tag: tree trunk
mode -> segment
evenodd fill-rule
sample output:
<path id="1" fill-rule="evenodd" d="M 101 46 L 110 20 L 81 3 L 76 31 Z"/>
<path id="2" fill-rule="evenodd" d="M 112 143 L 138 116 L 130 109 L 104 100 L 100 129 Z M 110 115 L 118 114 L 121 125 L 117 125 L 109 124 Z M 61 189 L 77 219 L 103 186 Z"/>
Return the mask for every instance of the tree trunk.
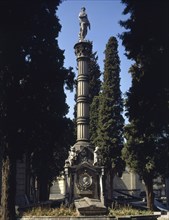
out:
<path id="1" fill-rule="evenodd" d="M 1 213 L 1 219 L 4 220 L 14 220 L 16 219 L 15 206 L 15 201 L 16 183 L 16 160 L 14 159 L 9 155 L 3 155 L 2 158 L 2 187 L 1 204 L 2 208 Z"/>
<path id="2" fill-rule="evenodd" d="M 110 191 L 111 201 L 113 197 L 113 191 L 114 191 L 113 187 L 113 183 L 115 175 L 115 170 L 111 168 L 110 169 Z"/>
<path id="3" fill-rule="evenodd" d="M 169 178 L 166 178 L 165 182 L 166 190 L 167 206 L 168 209 L 169 207 Z"/>
<path id="4" fill-rule="evenodd" d="M 49 189 L 48 180 L 44 177 L 39 179 L 38 180 L 39 197 L 39 201 L 41 202 L 49 200 Z"/>
<path id="5" fill-rule="evenodd" d="M 113 196 L 113 179 L 114 175 L 113 177 L 113 172 L 111 168 L 110 171 L 110 200 L 112 200 Z"/>
<path id="6" fill-rule="evenodd" d="M 107 204 L 107 206 L 111 206 L 113 197 L 113 181 L 115 174 L 114 175 L 114 171 L 110 166 L 110 168 L 106 170 L 107 175 L 106 176 L 106 192 L 105 197 L 107 198 L 105 198 L 107 202 L 106 206 Z"/>
<path id="7" fill-rule="evenodd" d="M 154 210 L 154 199 L 153 184 L 153 177 L 152 179 L 151 174 L 149 177 L 143 178 L 145 183 L 146 190 L 147 204 L 147 208 L 152 211 Z"/>

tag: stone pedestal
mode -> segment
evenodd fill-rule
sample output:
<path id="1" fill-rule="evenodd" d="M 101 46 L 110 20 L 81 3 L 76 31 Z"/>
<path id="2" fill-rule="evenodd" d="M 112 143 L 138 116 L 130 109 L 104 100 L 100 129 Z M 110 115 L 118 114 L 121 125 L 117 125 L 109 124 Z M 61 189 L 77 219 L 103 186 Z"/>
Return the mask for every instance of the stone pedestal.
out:
<path id="1" fill-rule="evenodd" d="M 94 216 L 101 215 L 105 215 L 107 214 L 107 210 L 103 205 L 98 199 L 90 199 L 86 197 L 83 198 L 78 200 L 75 200 L 75 205 L 77 208 L 78 213 L 81 215 L 86 215 L 84 216 L 89 215 L 91 216 L 96 215 Z"/>
<path id="2" fill-rule="evenodd" d="M 99 206 L 100 208 L 100 212 L 105 213 L 106 209 L 104 205 L 104 190 L 103 183 L 104 169 L 99 162 L 99 155 L 98 150 L 91 146 L 89 139 L 89 104 L 88 100 L 89 92 L 89 74 L 88 67 L 92 50 L 92 44 L 86 41 L 82 41 L 77 43 L 74 47 L 77 60 L 78 67 L 77 88 L 77 141 L 74 146 L 72 146 L 69 152 L 69 156 L 65 163 L 65 177 L 66 199 L 66 203 L 69 204 L 74 203 L 79 213 L 82 214 L 80 210 L 86 214 L 87 214 L 87 210 L 93 210 L 99 212 Z M 98 204 L 92 204 L 92 201 Z M 89 214 L 92 212 L 90 211 Z"/>

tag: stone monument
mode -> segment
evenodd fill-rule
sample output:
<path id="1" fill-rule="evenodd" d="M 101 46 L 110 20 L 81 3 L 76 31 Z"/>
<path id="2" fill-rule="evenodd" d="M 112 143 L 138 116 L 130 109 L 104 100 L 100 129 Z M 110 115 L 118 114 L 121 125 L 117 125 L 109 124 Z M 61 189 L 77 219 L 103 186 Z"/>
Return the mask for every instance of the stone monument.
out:
<path id="1" fill-rule="evenodd" d="M 104 171 L 104 167 L 100 163 L 100 159 L 99 150 L 97 147 L 95 148 L 90 144 L 89 135 L 89 104 L 88 100 L 89 90 L 89 74 L 88 67 L 92 50 L 92 45 L 90 41 L 85 40 L 87 33 L 87 29 L 90 28 L 90 24 L 84 6 L 79 14 L 80 26 L 79 41 L 74 45 L 75 53 L 77 60 L 78 69 L 77 86 L 77 140 L 75 144 L 70 149 L 68 158 L 65 162 L 65 186 L 66 192 L 65 199 L 66 204 L 74 203 L 77 210 L 81 215 L 105 214 L 107 210 L 104 204 L 104 188 L 103 183 Z"/>

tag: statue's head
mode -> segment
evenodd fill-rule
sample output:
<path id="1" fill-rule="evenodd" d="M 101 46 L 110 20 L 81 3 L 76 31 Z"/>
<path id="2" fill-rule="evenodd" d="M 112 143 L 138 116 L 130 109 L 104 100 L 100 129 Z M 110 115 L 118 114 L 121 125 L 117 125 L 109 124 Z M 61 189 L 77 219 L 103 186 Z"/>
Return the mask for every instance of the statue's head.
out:
<path id="1" fill-rule="evenodd" d="M 87 9 L 84 7 L 82 7 L 81 10 L 84 11 Z"/>

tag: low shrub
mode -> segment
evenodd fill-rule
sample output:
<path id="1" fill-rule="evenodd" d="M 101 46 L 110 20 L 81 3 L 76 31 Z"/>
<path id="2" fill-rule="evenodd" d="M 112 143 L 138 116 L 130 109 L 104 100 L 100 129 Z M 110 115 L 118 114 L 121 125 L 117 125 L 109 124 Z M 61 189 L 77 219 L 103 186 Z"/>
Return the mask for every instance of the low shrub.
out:
<path id="1" fill-rule="evenodd" d="M 77 216 L 76 210 L 75 210 L 71 208 L 67 208 L 63 206 L 59 207 L 61 208 L 52 208 L 36 207 L 31 209 L 23 212 L 19 215 L 24 216 L 30 216 L 28 217 L 37 216 Z"/>
<path id="2" fill-rule="evenodd" d="M 143 210 L 135 209 L 129 206 L 125 206 L 119 207 L 121 206 L 117 207 L 116 207 L 112 209 L 110 207 L 109 212 L 109 216 L 126 216 L 141 215 L 151 215 L 154 213 L 152 212 L 147 210 Z"/>
<path id="3" fill-rule="evenodd" d="M 60 208 L 35 207 L 29 210 L 20 213 L 20 216 L 30 216 L 28 217 L 37 216 L 78 216 L 78 214 L 74 208 L 70 207 L 68 208 L 63 205 L 61 205 Z M 142 215 L 152 215 L 153 213 L 153 212 L 145 210 L 133 209 L 132 207 L 128 206 L 117 206 L 113 208 L 109 208 L 108 212 L 108 216 L 116 216 L 116 217 L 121 216 L 125 216 Z"/>

